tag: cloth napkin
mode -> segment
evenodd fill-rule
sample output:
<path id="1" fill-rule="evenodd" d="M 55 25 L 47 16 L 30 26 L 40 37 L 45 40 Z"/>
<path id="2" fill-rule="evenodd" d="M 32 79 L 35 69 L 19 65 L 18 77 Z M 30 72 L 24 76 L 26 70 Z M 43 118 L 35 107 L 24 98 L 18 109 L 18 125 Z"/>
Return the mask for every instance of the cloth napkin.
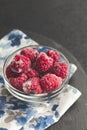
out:
<path id="1" fill-rule="evenodd" d="M 37 106 L 36 106 L 29 104 L 17 99 L 10 94 L 5 87 L 2 70 L 4 61 L 9 54 L 10 53 L 21 47 L 29 45 L 34 45 L 39 44 L 33 40 L 28 36 L 21 31 L 19 30 L 14 30 L 12 31 L 1 39 L 0 42 L 0 130 L 40 130 L 44 130 L 48 128 L 50 126 L 58 121 L 64 114 L 77 100 L 81 95 L 81 92 L 76 88 L 70 85 L 67 85 L 56 98 L 49 100 L 46 102 L 42 103 Z M 70 71 L 69 78 L 71 78 L 77 69 L 77 68 L 74 64 L 70 64 Z"/>

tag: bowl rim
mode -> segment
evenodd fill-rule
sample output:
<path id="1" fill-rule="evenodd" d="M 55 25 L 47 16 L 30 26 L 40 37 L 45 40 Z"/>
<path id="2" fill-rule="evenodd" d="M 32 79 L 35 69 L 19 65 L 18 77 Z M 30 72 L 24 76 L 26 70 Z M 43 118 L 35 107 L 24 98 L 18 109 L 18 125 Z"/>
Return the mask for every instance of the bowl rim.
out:
<path id="1" fill-rule="evenodd" d="M 65 83 L 66 85 L 69 79 L 69 71 L 70 73 L 69 61 L 62 52 L 54 48 L 49 46 L 39 45 L 29 45 L 27 46 L 21 47 L 18 49 L 14 51 L 8 55 L 4 62 L 3 69 L 3 74 L 5 82 L 6 83 L 7 83 L 12 90 L 15 91 L 20 94 L 23 94 L 23 96 L 28 97 L 28 96 L 41 97 L 49 96 L 58 92 L 60 92 L 64 85 Z M 19 52 L 23 49 L 28 48 L 36 48 L 40 47 L 38 48 L 43 47 L 47 49 L 58 51 L 60 54 L 64 59 L 66 61 L 68 65 L 68 73 L 66 77 L 63 81 L 62 85 L 58 88 L 52 91 L 46 93 L 36 94 L 27 94 L 13 87 L 9 82 L 7 77 L 5 73 L 6 69 L 5 71 L 7 61 L 13 56 L 15 56 L 13 55 Z M 6 85 L 5 86 L 6 88 Z"/>

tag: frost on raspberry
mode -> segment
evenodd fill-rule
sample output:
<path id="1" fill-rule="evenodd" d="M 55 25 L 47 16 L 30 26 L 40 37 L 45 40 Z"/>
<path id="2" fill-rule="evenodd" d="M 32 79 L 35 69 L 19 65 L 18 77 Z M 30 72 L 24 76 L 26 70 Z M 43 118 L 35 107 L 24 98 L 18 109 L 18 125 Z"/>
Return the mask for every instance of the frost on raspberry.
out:
<path id="1" fill-rule="evenodd" d="M 8 79 L 11 77 L 17 77 L 18 75 L 18 73 L 16 73 L 12 72 L 11 68 L 11 64 L 9 64 L 6 69 L 6 75 Z"/>
<path id="2" fill-rule="evenodd" d="M 19 76 L 14 78 L 14 77 L 9 78 L 9 81 L 12 86 L 18 90 L 23 91 L 22 86 L 22 85 L 27 79 L 27 78 L 26 74 L 23 73 Z"/>
<path id="3" fill-rule="evenodd" d="M 24 83 L 23 84 L 23 89 L 25 93 L 30 94 L 38 94 L 42 93 L 42 90 L 39 82 L 39 78 L 35 77 L 33 78 L 31 78 Z"/>
<path id="4" fill-rule="evenodd" d="M 58 88 L 59 88 L 62 83 L 62 79 L 54 74 L 51 74 L 49 73 L 45 75 L 41 78 L 40 83 L 44 92 L 49 92 L 54 90 Z"/>
<path id="5" fill-rule="evenodd" d="M 59 61 L 60 57 L 60 53 L 58 51 L 54 50 L 49 50 L 46 52 L 49 57 L 53 58 L 54 63 L 55 62 Z"/>
<path id="6" fill-rule="evenodd" d="M 38 57 L 36 61 L 36 65 L 35 63 L 36 67 L 35 65 L 36 70 L 40 72 L 41 73 L 48 71 L 53 65 L 53 59 L 47 56 L 47 54 L 43 52 L 41 52 Z"/>
<path id="7" fill-rule="evenodd" d="M 39 54 L 40 53 L 36 50 L 31 48 L 28 48 L 24 49 L 19 53 L 27 57 L 33 62 L 36 60 Z"/>
<path id="8" fill-rule="evenodd" d="M 28 78 L 38 77 L 39 75 L 39 73 L 34 69 L 30 68 L 27 73 Z"/>
<path id="9" fill-rule="evenodd" d="M 13 72 L 20 73 L 26 72 L 31 65 L 31 63 L 30 59 L 22 55 L 15 55 L 15 56 L 12 62 L 11 63 L 11 69 Z"/>
<path id="10" fill-rule="evenodd" d="M 62 62 L 56 62 L 53 67 L 53 73 L 62 78 L 63 79 L 67 76 L 68 72 L 68 65 L 66 63 Z"/>

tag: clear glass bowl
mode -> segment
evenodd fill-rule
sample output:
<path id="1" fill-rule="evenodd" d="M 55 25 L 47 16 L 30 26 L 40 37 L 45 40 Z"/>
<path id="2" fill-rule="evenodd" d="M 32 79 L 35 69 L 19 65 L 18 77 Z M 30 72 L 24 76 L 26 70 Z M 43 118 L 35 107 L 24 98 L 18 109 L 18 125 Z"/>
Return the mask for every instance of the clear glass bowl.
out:
<path id="1" fill-rule="evenodd" d="M 58 88 L 52 91 L 47 93 L 37 94 L 27 94 L 16 89 L 10 84 L 6 75 L 6 69 L 7 67 L 10 63 L 15 55 L 20 53 L 20 51 L 26 48 L 33 48 L 39 50 L 41 52 L 46 52 L 48 49 L 53 50 L 59 51 L 55 49 L 47 46 L 31 45 L 33 46 L 26 46 L 17 50 L 8 56 L 4 63 L 3 69 L 3 73 L 5 82 L 5 85 L 8 91 L 15 97 L 23 101 L 25 101 L 29 103 L 41 103 L 49 100 L 50 99 L 51 99 L 57 96 L 61 91 L 67 84 L 69 79 L 69 62 L 67 58 L 60 52 L 60 61 L 61 61 L 65 62 L 68 66 L 68 73 L 66 77 L 63 81 L 61 86 Z"/>

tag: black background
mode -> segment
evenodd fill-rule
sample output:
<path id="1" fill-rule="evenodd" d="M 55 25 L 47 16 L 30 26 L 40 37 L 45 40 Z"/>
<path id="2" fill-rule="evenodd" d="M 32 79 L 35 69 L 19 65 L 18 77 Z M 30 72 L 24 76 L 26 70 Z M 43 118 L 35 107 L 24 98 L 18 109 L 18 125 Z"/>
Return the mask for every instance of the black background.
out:
<path id="1" fill-rule="evenodd" d="M 52 39 L 63 46 L 78 60 L 85 71 L 87 74 L 87 0 L 0 0 L 0 38 L 1 38 L 12 30 L 17 29 L 21 30 L 28 35 L 30 35 L 36 39 L 38 40 L 38 35 L 33 35 L 29 32 L 34 32 L 42 35 Z M 72 79 L 71 82 L 72 83 L 77 86 L 83 94 L 76 104 L 73 105 L 63 117 L 60 121 L 48 129 L 51 130 L 55 130 L 59 129 L 64 130 L 87 130 L 87 78 L 81 67 L 78 66 L 78 71 Z M 70 56 L 68 57 L 73 60 L 78 65 L 78 62 L 75 60 Z M 48 41 L 48 45 L 54 44 L 55 43 Z M 39 41 L 42 42 L 42 36 Z"/>
<path id="2" fill-rule="evenodd" d="M 39 34 L 41 34 L 50 38 L 54 40 L 62 45 L 66 48 L 76 57 L 83 67 L 86 72 L 87 72 L 87 0 L 0 0 L 0 38 L 6 34 L 10 31 L 14 29 L 19 29 L 28 34 L 29 30 L 31 32 L 35 32 Z"/>

